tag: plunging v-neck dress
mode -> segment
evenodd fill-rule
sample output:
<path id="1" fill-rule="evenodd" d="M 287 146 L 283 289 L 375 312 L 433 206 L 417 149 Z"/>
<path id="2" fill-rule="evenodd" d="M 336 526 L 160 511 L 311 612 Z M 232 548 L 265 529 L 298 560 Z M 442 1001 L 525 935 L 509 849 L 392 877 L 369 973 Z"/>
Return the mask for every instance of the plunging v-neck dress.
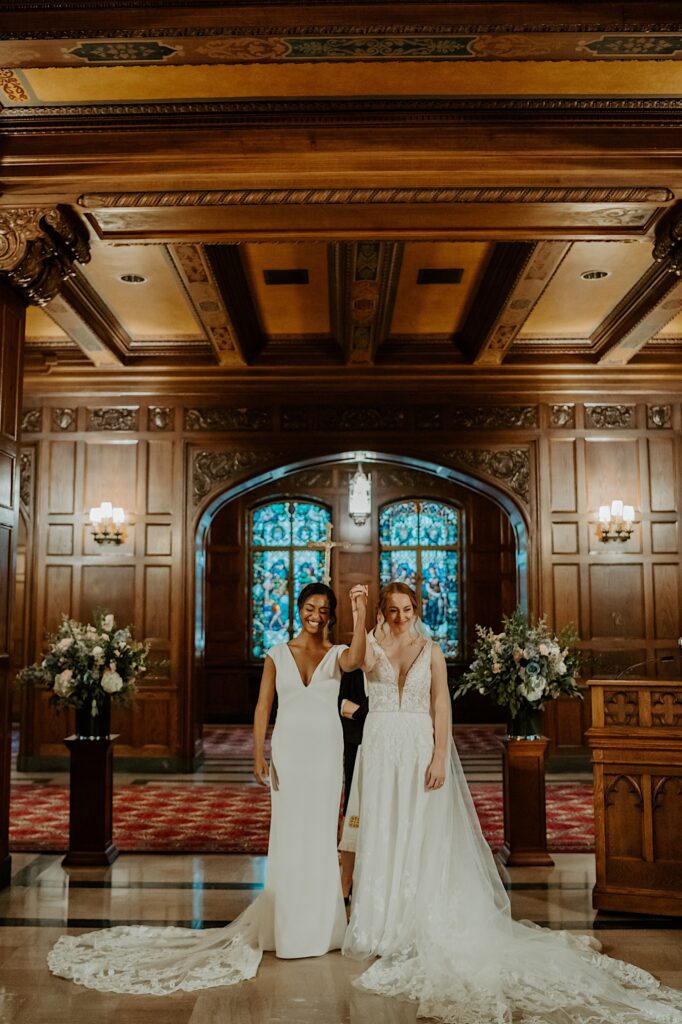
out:
<path id="1" fill-rule="evenodd" d="M 337 704 L 341 673 L 339 656 L 345 647 L 339 644 L 330 648 L 316 668 L 307 686 L 303 682 L 293 654 L 287 644 L 279 644 L 267 652 L 275 664 L 278 711 L 272 738 L 272 810 L 265 893 L 273 900 L 272 933 L 261 935 L 262 948 L 275 950 L 278 957 L 291 958 L 321 955 L 342 945 L 346 923 L 336 848 L 339 809 L 343 780 L 343 735 Z"/>
<path id="2" fill-rule="evenodd" d="M 366 673 L 369 701 L 369 711 L 364 726 L 359 779 L 359 826 L 357 840 L 357 857 L 353 880 L 353 911 L 344 946 L 345 951 L 363 950 L 369 955 L 395 951 L 397 940 L 414 921 L 417 888 L 422 866 L 422 847 L 427 810 L 435 794 L 425 789 L 426 773 L 433 755 L 434 737 L 430 708 L 431 658 L 432 641 L 427 639 L 407 671 L 401 694 L 394 669 L 384 650 L 370 633 L 368 638 L 376 659 L 373 668 Z M 391 852 L 386 857 L 387 843 Z"/>
<path id="3" fill-rule="evenodd" d="M 278 712 L 272 740 L 272 814 L 265 888 L 243 913 L 227 926 L 200 930 L 169 926 L 123 925 L 84 934 L 62 936 L 48 954 L 48 964 L 53 973 L 93 989 L 111 992 L 158 995 L 234 984 L 255 976 L 264 950 L 274 951 L 279 958 L 315 957 L 342 946 L 346 924 L 336 846 L 343 768 L 343 734 L 337 706 L 341 674 L 339 656 L 345 647 L 336 644 L 326 652 L 306 687 L 289 646 L 281 643 L 268 652 L 275 665 Z"/>

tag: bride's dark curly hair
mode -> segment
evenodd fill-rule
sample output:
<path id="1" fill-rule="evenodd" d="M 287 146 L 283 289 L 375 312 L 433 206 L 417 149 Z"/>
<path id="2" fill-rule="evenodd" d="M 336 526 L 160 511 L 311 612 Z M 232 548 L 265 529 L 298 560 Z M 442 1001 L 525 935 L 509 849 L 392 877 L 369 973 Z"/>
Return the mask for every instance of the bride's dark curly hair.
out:
<path id="1" fill-rule="evenodd" d="M 299 612 L 305 603 L 311 596 L 318 595 L 322 595 L 326 597 L 329 603 L 330 616 L 327 625 L 330 630 L 336 622 L 336 613 L 337 599 L 335 593 L 330 587 L 322 583 L 316 582 L 306 585 L 300 592 L 297 599 L 297 605 Z"/>

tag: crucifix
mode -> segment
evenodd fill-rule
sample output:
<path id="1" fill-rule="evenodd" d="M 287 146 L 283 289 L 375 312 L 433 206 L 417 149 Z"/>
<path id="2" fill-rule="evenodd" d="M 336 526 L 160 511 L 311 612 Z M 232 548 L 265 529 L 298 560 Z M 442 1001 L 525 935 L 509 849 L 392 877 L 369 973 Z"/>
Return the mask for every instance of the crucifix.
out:
<path id="1" fill-rule="evenodd" d="M 324 551 L 324 574 L 323 581 L 328 587 L 331 582 L 330 568 L 331 566 L 331 552 L 333 548 L 338 547 L 345 549 L 353 547 L 349 542 L 335 542 L 330 538 L 332 537 L 333 525 L 328 522 L 326 526 L 326 535 L 324 541 L 310 541 L 304 546 L 308 549 L 320 551 Z"/>

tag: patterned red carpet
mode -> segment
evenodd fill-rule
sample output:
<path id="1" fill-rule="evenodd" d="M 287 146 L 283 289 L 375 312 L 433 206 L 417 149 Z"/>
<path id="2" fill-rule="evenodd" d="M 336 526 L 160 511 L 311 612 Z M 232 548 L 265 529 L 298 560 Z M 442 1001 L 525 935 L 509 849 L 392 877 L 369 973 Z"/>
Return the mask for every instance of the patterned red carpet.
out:
<path id="1" fill-rule="evenodd" d="M 114 798 L 114 840 L 121 850 L 142 852 L 151 851 L 249 853 L 266 853 L 269 819 L 269 792 L 254 785 L 147 783 L 142 785 L 124 785 L 116 788 Z M 11 849 L 30 851 L 61 851 L 67 849 L 69 792 L 66 786 L 19 785 L 12 792 Z M 588 783 L 550 783 L 547 787 L 547 816 L 549 849 L 556 852 L 590 852 L 593 847 L 592 786 Z M 502 817 L 501 786 L 493 783 L 474 783 L 471 788 L 483 830 L 492 848 L 502 844 Z"/>
<path id="2" fill-rule="evenodd" d="M 133 783 L 116 785 L 114 795 L 114 840 L 121 851 L 213 852 L 258 854 L 267 852 L 270 802 L 269 791 L 250 783 L 251 731 L 248 727 L 212 727 L 206 729 L 204 743 L 206 759 L 204 782 L 191 775 L 181 781 L 145 776 Z M 64 784 L 18 783 L 12 789 L 10 840 L 14 851 L 61 852 L 68 848 L 69 788 Z M 471 781 L 471 789 L 484 833 L 493 849 L 503 843 L 503 827 L 501 781 L 487 781 L 499 776 L 501 749 L 492 728 L 455 728 L 456 743 L 470 781 L 483 773 L 483 781 Z M 593 848 L 592 784 L 581 782 L 551 783 L 547 784 L 547 818 L 549 850 L 556 852 L 590 852 Z M 229 781 L 221 781 L 222 774 L 229 776 Z"/>

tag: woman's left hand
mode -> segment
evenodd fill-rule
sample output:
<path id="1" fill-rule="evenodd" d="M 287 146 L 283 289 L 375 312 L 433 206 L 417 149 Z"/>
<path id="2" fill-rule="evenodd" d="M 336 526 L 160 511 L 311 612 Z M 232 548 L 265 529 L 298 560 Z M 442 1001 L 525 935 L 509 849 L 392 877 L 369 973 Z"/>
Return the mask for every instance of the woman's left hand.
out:
<path id="1" fill-rule="evenodd" d="M 438 789 L 443 786 L 445 779 L 445 761 L 444 757 L 435 754 L 426 772 L 426 790 L 433 790 Z"/>
<path id="2" fill-rule="evenodd" d="M 361 609 L 366 610 L 368 598 L 368 586 L 360 584 L 351 587 L 350 594 L 351 603 L 353 612 L 355 612 Z"/>

